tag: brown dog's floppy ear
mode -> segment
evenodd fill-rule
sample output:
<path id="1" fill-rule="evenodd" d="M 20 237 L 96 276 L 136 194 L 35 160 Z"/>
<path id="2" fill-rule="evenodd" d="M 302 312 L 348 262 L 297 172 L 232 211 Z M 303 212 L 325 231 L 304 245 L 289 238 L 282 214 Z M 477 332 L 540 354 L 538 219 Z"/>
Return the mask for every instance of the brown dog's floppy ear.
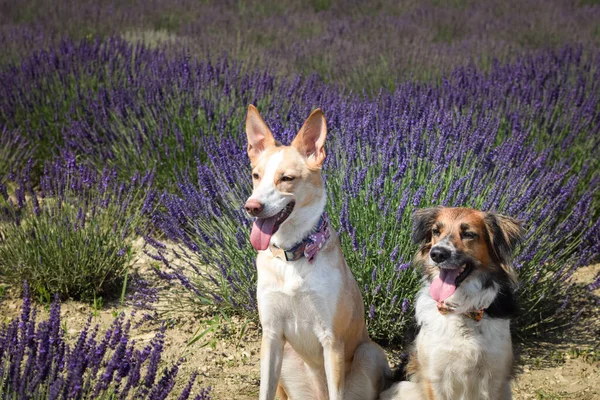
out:
<path id="1" fill-rule="evenodd" d="M 276 145 L 276 142 L 270 130 L 262 118 L 254 105 L 250 104 L 248 110 L 246 121 L 246 130 L 248 142 L 247 152 L 252 164 L 254 165 L 260 154 L 263 151 L 268 147 Z"/>
<path id="2" fill-rule="evenodd" d="M 484 218 L 492 251 L 500 263 L 504 265 L 510 265 L 515 247 L 520 243 L 524 230 L 521 225 L 516 219 L 495 213 L 486 213 Z"/>
<path id="3" fill-rule="evenodd" d="M 302 154 L 307 157 L 307 163 L 310 168 L 321 168 L 326 156 L 324 145 L 327 133 L 327 127 L 325 117 L 321 109 L 315 109 L 310 115 L 290 145 L 294 147 Z"/>
<path id="4" fill-rule="evenodd" d="M 415 211 L 413 219 L 413 224 L 412 239 L 415 244 L 428 243 L 431 239 L 431 231 L 442 207 L 438 206 L 430 208 L 420 209 Z"/>

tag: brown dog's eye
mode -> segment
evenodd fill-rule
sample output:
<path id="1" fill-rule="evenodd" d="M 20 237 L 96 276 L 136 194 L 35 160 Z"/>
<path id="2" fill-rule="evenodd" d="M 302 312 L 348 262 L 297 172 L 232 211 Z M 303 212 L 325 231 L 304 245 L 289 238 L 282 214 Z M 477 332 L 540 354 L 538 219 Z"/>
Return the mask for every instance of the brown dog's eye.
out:
<path id="1" fill-rule="evenodd" d="M 252 175 L 253 179 L 254 179 L 258 180 L 259 178 L 259 174 L 257 173 L 253 173 Z"/>
<path id="2" fill-rule="evenodd" d="M 288 176 L 283 176 L 281 179 L 281 181 L 285 182 L 289 182 L 294 180 L 295 178 L 296 177 Z"/>
<path id="3" fill-rule="evenodd" d="M 461 238 L 464 239 L 475 239 L 478 235 L 476 233 L 472 232 L 462 232 L 461 234 Z"/>
<path id="4" fill-rule="evenodd" d="M 439 236 L 440 234 L 440 230 L 437 228 L 433 228 L 432 230 L 432 234 L 435 236 Z"/>

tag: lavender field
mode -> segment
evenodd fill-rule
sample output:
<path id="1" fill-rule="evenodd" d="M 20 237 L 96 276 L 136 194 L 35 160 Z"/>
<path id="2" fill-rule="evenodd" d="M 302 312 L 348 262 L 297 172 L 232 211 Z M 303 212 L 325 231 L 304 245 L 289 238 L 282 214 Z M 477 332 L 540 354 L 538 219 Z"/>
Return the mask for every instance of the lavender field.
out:
<path id="1" fill-rule="evenodd" d="M 251 222 L 242 207 L 252 188 L 243 126 L 248 103 L 255 104 L 278 139 L 287 144 L 313 109 L 321 106 L 328 120 L 328 156 L 324 168 L 328 199 L 327 210 L 340 237 L 346 258 L 362 290 L 370 336 L 401 354 L 413 327 L 413 300 L 421 279 L 411 260 L 417 248 L 410 239 L 414 209 L 436 205 L 468 206 L 505 213 L 523 221 L 527 233 L 516 254 L 521 312 L 514 325 L 515 340 L 526 345 L 585 322 L 598 309 L 600 274 L 589 266 L 597 263 L 600 252 L 600 3 L 593 1 L 384 1 L 369 2 L 323 0 L 270 2 L 110 1 L 29 0 L 18 3 L 0 0 L 0 209 L 0 303 L 24 297 L 21 315 L 0 320 L 0 398 L 209 398 L 231 398 L 219 390 L 208 392 L 212 377 L 183 350 L 214 346 L 208 337 L 230 337 L 237 349 L 257 321 L 254 252 L 249 240 Z M 92 305 L 94 317 L 104 309 L 114 314 L 103 327 L 88 322 L 70 336 L 60 321 L 60 301 Z M 197 325 L 169 360 L 161 359 L 164 339 L 180 317 Z M 37 323 L 31 301 L 50 308 L 48 320 Z M 136 344 L 134 324 L 144 326 L 150 336 Z M 580 350 L 596 361 L 600 350 L 595 342 Z M 126 321 L 123 312 L 135 311 L 140 322 Z"/>

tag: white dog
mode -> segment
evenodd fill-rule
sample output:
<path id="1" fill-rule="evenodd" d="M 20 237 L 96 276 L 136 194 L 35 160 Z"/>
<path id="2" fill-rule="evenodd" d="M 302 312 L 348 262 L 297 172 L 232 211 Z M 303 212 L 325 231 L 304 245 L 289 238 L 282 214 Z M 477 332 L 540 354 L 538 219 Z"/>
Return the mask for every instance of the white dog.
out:
<path id="1" fill-rule="evenodd" d="M 324 146 L 327 131 L 325 117 L 320 110 L 313 111 L 289 147 L 277 142 L 254 106 L 249 105 L 246 123 L 248 154 L 251 160 L 254 191 L 245 204 L 246 211 L 256 219 L 251 232 L 251 243 L 258 252 L 257 263 L 258 272 L 257 295 L 260 320 L 262 327 L 260 400 L 272 400 L 276 394 L 283 399 L 303 400 L 316 399 L 375 399 L 383 387 L 389 368 L 384 351 L 369 339 L 364 320 L 364 307 L 360 291 L 345 261 L 336 233 L 331 228 L 324 212 L 326 196 L 320 170 L 326 156 Z"/>

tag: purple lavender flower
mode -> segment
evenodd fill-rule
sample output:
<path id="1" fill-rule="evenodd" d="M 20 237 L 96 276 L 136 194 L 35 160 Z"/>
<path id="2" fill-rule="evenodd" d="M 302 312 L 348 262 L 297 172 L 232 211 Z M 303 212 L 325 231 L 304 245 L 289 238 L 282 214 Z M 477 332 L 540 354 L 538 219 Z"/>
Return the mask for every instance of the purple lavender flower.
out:
<path id="1" fill-rule="evenodd" d="M 121 394 L 133 393 L 135 397 L 144 399 L 165 398 L 170 395 L 175 396 L 173 392 L 178 373 L 178 363 L 164 369 L 162 373 L 158 373 L 158 366 L 161 362 L 163 331 L 159 332 L 152 345 L 141 351 L 135 348 L 135 342 L 127 338 L 130 325 L 129 319 L 122 330 L 117 328 L 122 326 L 124 316 L 117 318 L 100 343 L 96 341 L 98 326 L 91 328 L 90 319 L 78 336 L 77 341 L 71 346 L 66 343 L 60 324 L 60 304 L 57 297 L 51 308 L 49 319 L 36 324 L 36 309 L 32 309 L 29 288 L 25 283 L 21 316 L 0 327 L 0 376 L 7 377 L 0 382 L 0 392 L 13 395 L 19 398 L 30 398 L 71 399 L 106 395 L 112 392 L 118 393 L 119 387 L 125 386 Z M 178 398 L 184 400 L 189 397 L 198 373 L 194 373 L 193 379 L 190 379 Z M 119 343 L 112 354 L 107 353 L 107 344 L 115 337 L 119 338 Z M 209 399 L 207 389 L 199 389 L 204 399 Z M 145 374 L 146 378 L 140 379 L 140 374 Z"/>
<path id="2" fill-rule="evenodd" d="M 510 60 L 493 60 L 485 70 L 467 62 L 490 39 L 474 33 L 479 29 L 504 32 L 506 25 L 478 5 L 471 5 L 483 17 L 476 27 L 458 23 L 452 37 L 427 31 L 429 21 L 459 21 L 464 17 L 448 7 L 421 6 L 407 14 L 334 19 L 345 12 L 343 3 L 326 18 L 333 18 L 318 38 L 291 45 L 281 51 L 290 56 L 286 71 L 316 48 L 312 40 L 334 42 L 375 22 L 404 38 L 409 31 L 424 37 L 436 36 L 438 41 L 423 50 L 387 42 L 381 46 L 354 46 L 329 79 L 356 71 L 355 56 L 388 54 L 391 71 L 403 70 L 406 53 L 398 54 L 398 48 L 429 52 L 446 68 L 440 79 L 428 82 L 400 78 L 391 92 L 372 87 L 373 96 L 330 85 L 318 76 L 277 75 L 264 68 L 242 68 L 234 58 L 209 59 L 133 44 L 121 38 L 76 42 L 66 39 L 58 46 L 31 53 L 44 43 L 31 44 L 20 64 L 8 63 L 0 72 L 0 121 L 13 144 L 14 131 L 26 138 L 39 165 L 23 161 L 19 168 L 8 167 L 4 174 L 17 185 L 8 202 L 0 205 L 0 218 L 20 227 L 38 176 L 41 207 L 31 206 L 43 215 L 50 200 L 62 200 L 50 211 L 61 216 L 71 194 L 94 193 L 88 204 L 79 200 L 70 204 L 77 210 L 82 207 L 87 222 L 113 205 L 126 210 L 139 200 L 135 214 L 149 219 L 154 235 L 128 225 L 131 215 L 122 215 L 123 229 L 147 237 L 147 251 L 162 265 L 161 276 L 180 286 L 193 302 L 217 303 L 229 311 L 256 317 L 255 254 L 247 239 L 251 222 L 241 208 L 251 189 L 243 128 L 244 111 L 249 102 L 261 102 L 261 111 L 278 139 L 287 144 L 315 105 L 325 109 L 331 134 L 323 172 L 328 192 L 327 210 L 340 233 L 342 250 L 364 293 L 365 301 L 379 310 L 368 326 L 374 337 L 394 339 L 403 336 L 406 318 L 400 318 L 402 301 L 391 304 L 383 295 L 372 299 L 369 291 L 390 281 L 399 298 L 413 302 L 420 278 L 408 262 L 417 250 L 410 237 L 410 218 L 415 208 L 442 204 L 475 207 L 509 214 L 527 223 L 527 233 L 515 256 L 521 285 L 519 292 L 525 313 L 520 322 L 552 315 L 565 294 L 567 277 L 598 254 L 598 170 L 600 127 L 600 83 L 598 50 L 571 46 L 528 54 L 511 53 Z M 570 10 L 565 26 L 593 25 L 598 9 Z M 179 28 L 187 38 L 214 27 L 209 12 L 199 20 Z M 267 32 L 287 22 L 272 17 L 259 27 Z M 148 198 L 129 197 L 128 188 L 142 186 Z M 526 17 L 513 15 L 514 23 L 531 35 Z M 28 230 L 25 237 L 51 243 L 58 241 Z M 571 28 L 553 27 L 549 31 L 579 37 Z M 174 252 L 160 240 L 178 244 L 177 264 L 171 261 Z M 117 257 L 123 242 L 102 253 Z M 73 252 L 60 252 L 81 257 L 88 241 Z M 128 236 L 111 220 L 117 238 Z M 216 5 L 211 12 L 225 12 L 225 19 L 234 17 Z M 547 293 L 558 302 L 537 301 Z M 58 178 L 66 174 L 77 178 L 67 183 Z M 32 180 L 19 172 L 30 167 Z M 30 263 L 45 264 L 39 255 Z M 0 32 L 0 42 L 11 44 Z M 313 17 L 288 20 L 315 21 Z M 542 13 L 556 11 L 547 6 Z M 392 325 L 386 317 L 397 317 Z M 31 37 L 31 30 L 19 33 Z"/>
<path id="3" fill-rule="evenodd" d="M 407 312 L 410 305 L 410 301 L 406 298 L 404 298 L 402 302 L 402 313 L 405 314 Z"/>

